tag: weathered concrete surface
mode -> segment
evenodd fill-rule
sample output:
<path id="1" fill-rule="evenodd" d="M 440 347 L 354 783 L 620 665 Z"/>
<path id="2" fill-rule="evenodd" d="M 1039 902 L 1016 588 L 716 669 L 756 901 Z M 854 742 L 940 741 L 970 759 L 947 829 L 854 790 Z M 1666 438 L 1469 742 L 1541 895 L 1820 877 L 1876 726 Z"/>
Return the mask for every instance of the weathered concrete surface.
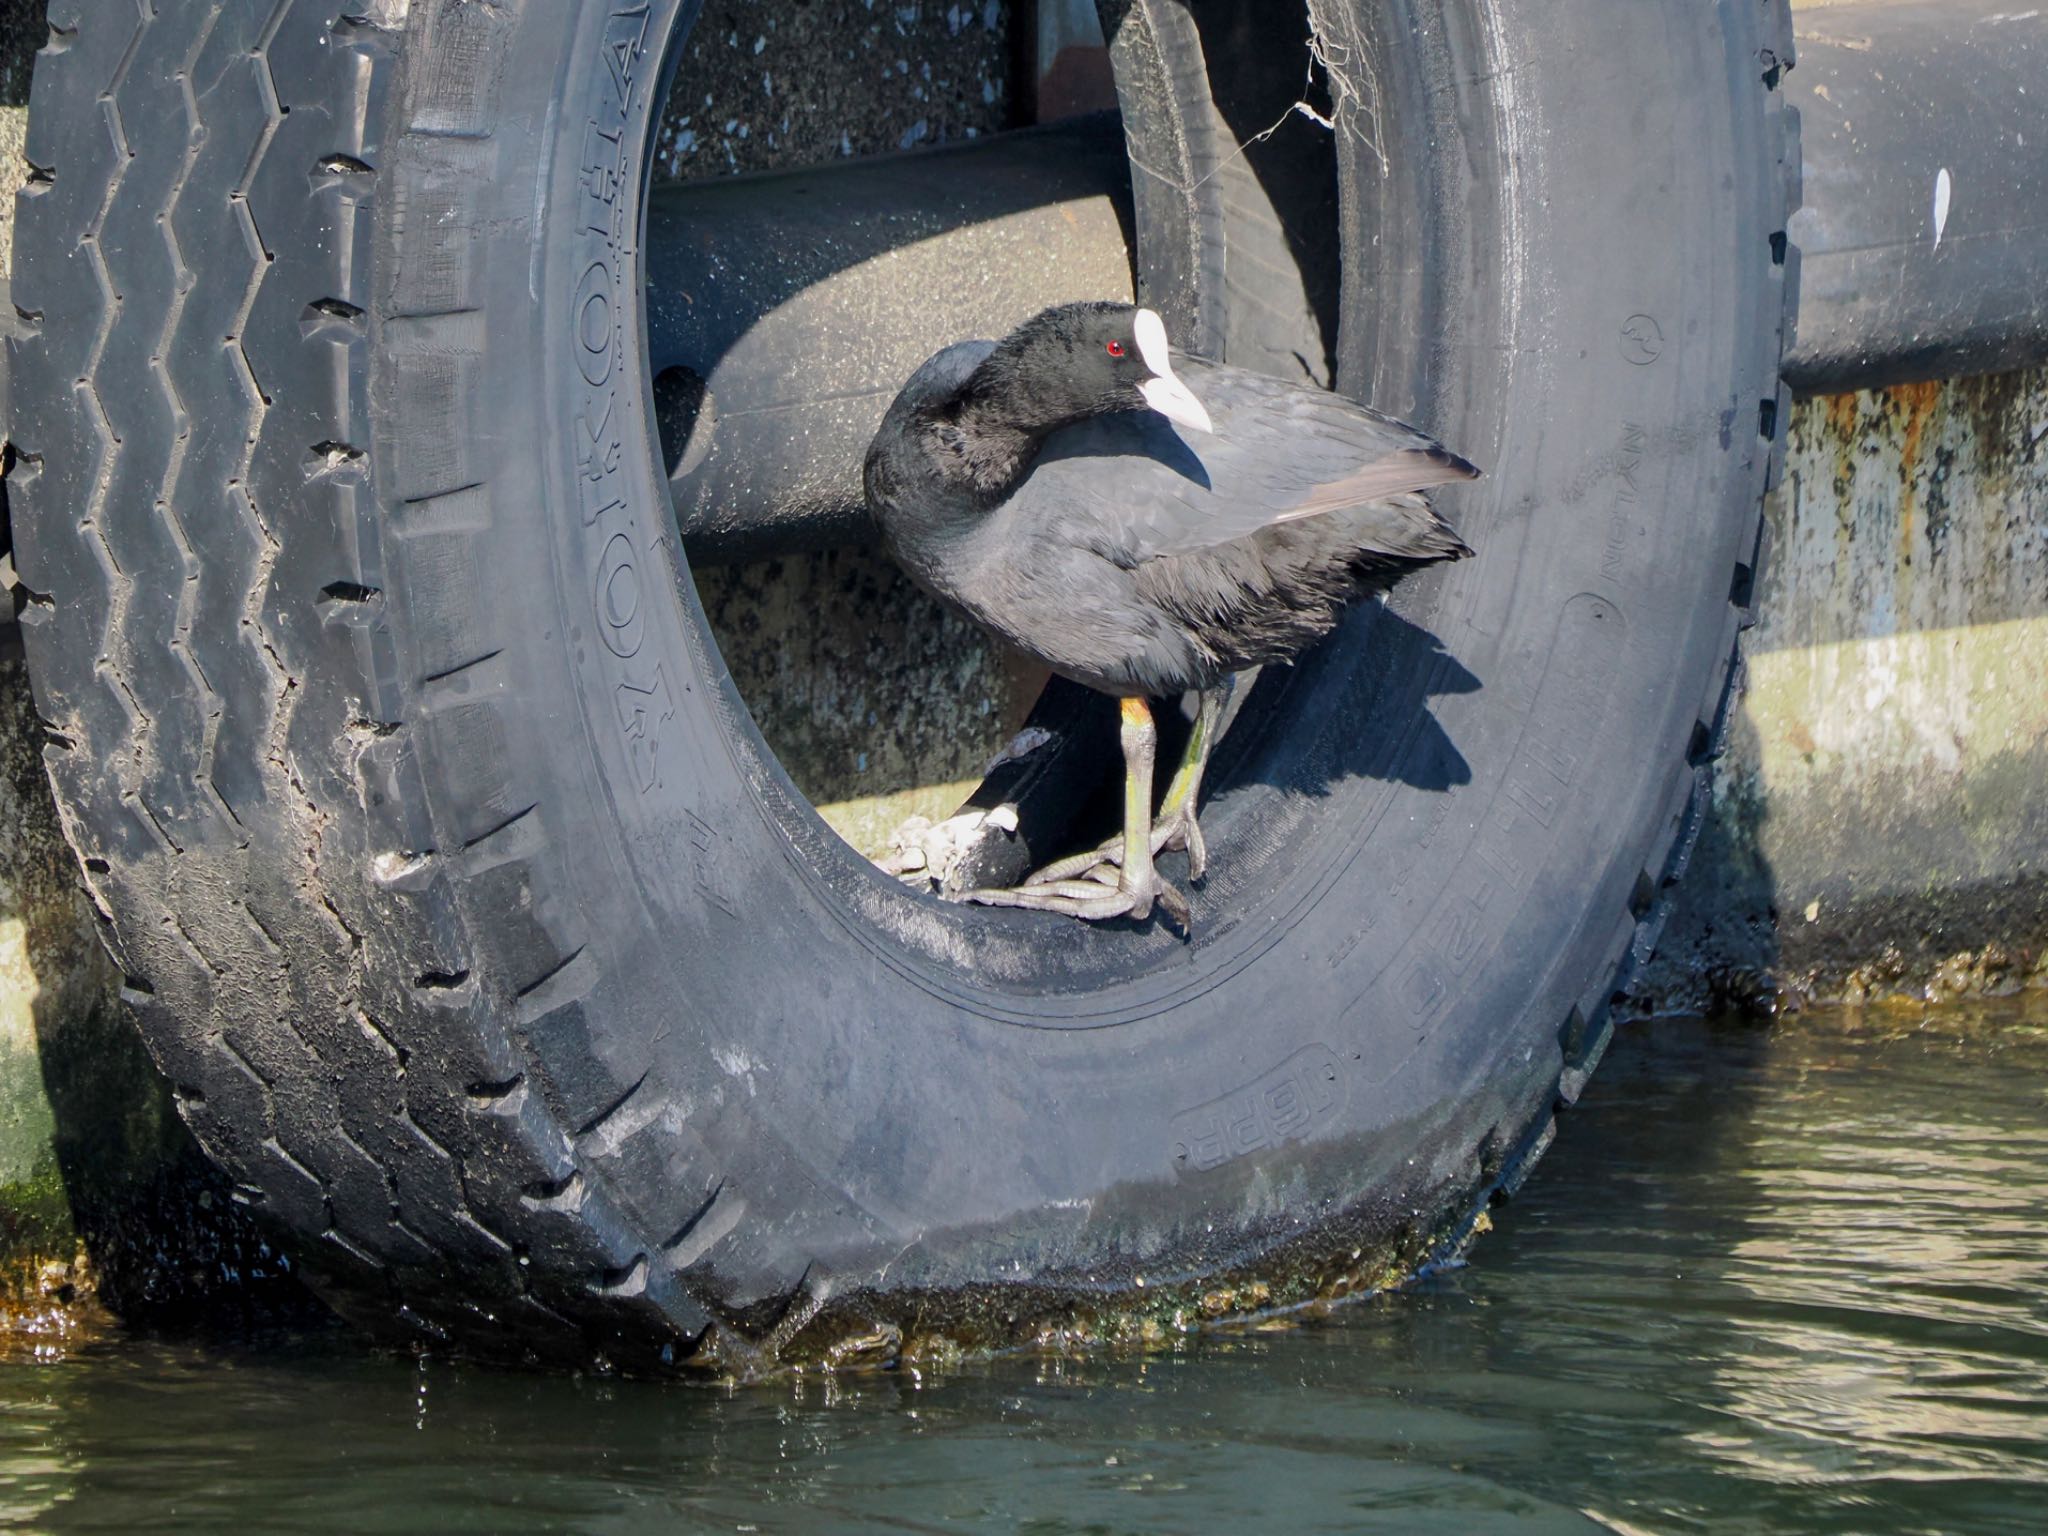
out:
<path id="1" fill-rule="evenodd" d="M 1655 1006 L 1694 1008 L 1713 1001 L 1930 995 L 2048 983 L 2048 371 L 1802 401 L 1792 418 L 1786 481 L 1772 506 L 1759 621 L 1748 640 L 1748 686 L 1690 875 L 1641 992 Z"/>
<path id="2" fill-rule="evenodd" d="M 971 139 L 1010 124 L 1013 93 L 1010 50 L 1011 0 L 708 0 L 686 45 L 662 124 L 657 174 L 682 179 L 819 165 L 831 160 Z"/>
<path id="3" fill-rule="evenodd" d="M 739 565 L 694 567 L 697 590 L 739 690 L 777 757 L 831 825 L 865 854 L 880 853 L 890 832 L 912 813 L 941 818 L 956 807 L 1021 719 L 1043 677 L 1006 660 L 978 632 L 916 590 L 880 552 L 846 550 Z M 708 4 L 677 74 L 663 128 L 664 171 L 683 179 L 814 165 L 836 158 L 953 142 L 1014 125 L 1010 4 L 1005 0 L 867 4 L 865 0 L 818 0 L 809 6 Z"/>
<path id="4" fill-rule="evenodd" d="M 57 1160 L 55 1118 L 41 1075 L 38 1017 L 89 1017 L 107 995 L 105 959 L 79 895 L 73 856 L 61 837 L 42 777 L 39 728 L 18 702 L 27 696 L 18 661 L 0 664 L 0 864 L 0 1318 L 7 1306 L 24 1307 L 38 1324 L 43 1299 L 76 1287 L 84 1259 Z"/>

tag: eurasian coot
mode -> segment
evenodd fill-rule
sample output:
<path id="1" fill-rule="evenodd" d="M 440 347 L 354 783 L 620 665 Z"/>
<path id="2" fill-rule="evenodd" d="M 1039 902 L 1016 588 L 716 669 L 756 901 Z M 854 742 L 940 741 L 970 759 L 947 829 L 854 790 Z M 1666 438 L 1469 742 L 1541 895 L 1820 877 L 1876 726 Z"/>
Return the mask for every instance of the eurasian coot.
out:
<path id="1" fill-rule="evenodd" d="M 1387 588 L 1411 570 L 1472 552 L 1415 492 L 1477 476 L 1478 470 L 1422 433 L 1338 395 L 1174 353 L 1156 312 L 1119 303 L 1078 303 L 1045 310 L 999 342 L 969 341 L 944 348 L 916 370 L 887 413 L 864 461 L 865 494 L 891 554 L 916 581 L 999 639 L 1061 675 L 1120 699 L 1127 786 L 1122 839 L 1040 870 L 1017 888 L 966 892 L 966 899 L 1095 918 L 1147 916 L 1156 900 L 1185 927 L 1187 902 L 1154 868 L 1159 850 L 1185 846 L 1195 880 L 1206 863 L 1194 805 L 1230 681 L 1242 670 L 1291 657 L 1330 631 L 1346 603 Z M 1154 826 L 1151 789 L 1157 737 L 1147 700 L 1195 691 L 1203 702 L 1185 755 Z"/>

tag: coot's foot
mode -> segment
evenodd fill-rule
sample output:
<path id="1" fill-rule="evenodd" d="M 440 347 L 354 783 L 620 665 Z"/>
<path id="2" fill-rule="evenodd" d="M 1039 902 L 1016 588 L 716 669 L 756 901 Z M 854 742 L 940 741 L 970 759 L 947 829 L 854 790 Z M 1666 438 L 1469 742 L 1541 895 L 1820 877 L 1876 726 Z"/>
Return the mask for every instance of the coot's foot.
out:
<path id="1" fill-rule="evenodd" d="M 1174 885 L 1158 877 L 1155 870 L 1149 882 L 1140 881 L 1108 883 L 1096 877 L 1042 881 L 1035 874 L 1027 884 L 1018 887 L 979 889 L 962 893 L 959 899 L 981 904 L 1053 912 L 1087 920 L 1104 920 L 1128 916 L 1141 921 L 1150 915 L 1154 903 L 1184 933 L 1191 933 L 1191 909 L 1187 897 Z M 1099 870 L 1113 869 L 1107 862 L 1095 866 Z"/>
<path id="2" fill-rule="evenodd" d="M 1068 859 L 1038 872 L 1020 887 L 966 891 L 960 899 L 986 904 L 1055 912 L 1092 921 L 1127 916 L 1141 921 L 1150 915 L 1155 901 L 1185 934 L 1191 932 L 1189 903 L 1183 893 L 1159 877 L 1152 858 L 1156 845 L 1151 810 L 1156 731 L 1148 703 L 1141 697 L 1127 697 L 1120 700 L 1121 738 L 1126 764 L 1124 831 L 1114 858 L 1080 855 L 1075 878 L 1062 878 L 1057 872 L 1077 861 Z M 1174 810 L 1192 811 L 1193 791 L 1174 799 Z"/>
<path id="3" fill-rule="evenodd" d="M 1207 861 L 1206 848 L 1193 805 L 1189 804 L 1165 816 L 1156 829 L 1166 835 L 1159 845 L 1160 850 L 1184 850 L 1188 857 L 1188 873 L 1190 882 L 1200 882 L 1205 878 Z"/>
<path id="4" fill-rule="evenodd" d="M 1082 879 L 1114 884 L 1123 860 L 1124 839 L 1120 833 L 1105 840 L 1094 849 L 1060 859 L 1027 876 L 1023 889 Z M 1195 883 L 1203 879 L 1206 871 L 1206 847 L 1192 807 L 1184 806 L 1163 812 L 1151 831 L 1151 850 L 1155 858 L 1160 852 L 1185 850 L 1189 857 L 1189 879 Z"/>
<path id="5" fill-rule="evenodd" d="M 1170 850 L 1188 852 L 1190 882 L 1200 882 L 1206 874 L 1207 854 L 1196 811 L 1207 763 L 1221 729 L 1222 718 L 1236 685 L 1236 677 L 1226 677 L 1221 684 L 1201 693 L 1196 719 L 1157 820 L 1151 824 L 1150 855 Z M 1094 849 L 1050 863 L 1027 878 L 1025 889 L 1083 878 L 1114 884 L 1123 861 L 1128 832 L 1108 838 Z"/>

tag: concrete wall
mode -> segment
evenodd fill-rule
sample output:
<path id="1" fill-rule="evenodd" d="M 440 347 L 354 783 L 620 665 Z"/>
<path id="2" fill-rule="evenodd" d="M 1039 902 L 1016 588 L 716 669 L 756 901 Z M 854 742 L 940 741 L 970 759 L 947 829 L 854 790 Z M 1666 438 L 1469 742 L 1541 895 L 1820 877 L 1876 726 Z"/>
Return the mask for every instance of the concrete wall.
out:
<path id="1" fill-rule="evenodd" d="M 1786 480 L 1771 507 L 1759 622 L 1748 638 L 1748 685 L 1692 870 L 1641 992 L 1648 1005 L 1695 1009 L 1715 1002 L 1944 995 L 2048 983 L 2048 371 L 1802 401 L 1793 413 Z"/>
<path id="2" fill-rule="evenodd" d="M 980 633 L 924 596 L 879 552 L 843 550 L 694 570 L 697 589 L 734 679 L 776 755 L 831 825 L 864 853 L 882 852 L 892 831 L 913 813 L 940 818 L 955 809 L 1026 712 L 1043 678 L 1007 662 Z M 682 180 L 817 165 L 838 157 L 962 141 L 1012 125 L 1016 118 L 1009 0 L 868 6 L 864 0 L 822 0 L 803 9 L 780 3 L 750 7 L 751 24 L 700 27 L 679 70 L 663 132 L 667 172 Z"/>

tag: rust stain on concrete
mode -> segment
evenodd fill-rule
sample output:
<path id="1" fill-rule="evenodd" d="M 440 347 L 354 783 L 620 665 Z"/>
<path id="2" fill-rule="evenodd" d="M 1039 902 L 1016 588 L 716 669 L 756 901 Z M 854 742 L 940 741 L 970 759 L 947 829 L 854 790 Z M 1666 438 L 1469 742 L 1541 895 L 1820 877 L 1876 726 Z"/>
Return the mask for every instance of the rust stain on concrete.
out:
<path id="1" fill-rule="evenodd" d="M 1887 406 L 1900 415 L 1898 468 L 1899 512 L 1898 555 L 1902 571 L 1910 571 L 1913 565 L 1916 500 L 1920 484 L 1920 466 L 1924 440 L 1942 402 L 1942 385 L 1936 381 L 1927 381 L 1898 386 L 1888 392 Z"/>

